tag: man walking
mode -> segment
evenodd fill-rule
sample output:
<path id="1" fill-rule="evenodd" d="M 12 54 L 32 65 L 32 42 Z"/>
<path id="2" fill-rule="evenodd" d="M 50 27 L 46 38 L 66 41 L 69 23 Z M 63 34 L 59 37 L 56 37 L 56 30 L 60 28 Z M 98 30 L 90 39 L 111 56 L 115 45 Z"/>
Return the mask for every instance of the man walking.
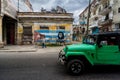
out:
<path id="1" fill-rule="evenodd" d="M 42 48 L 46 48 L 46 43 L 45 45 L 46 39 L 45 41 L 45 36 L 43 36 L 42 41 Z"/>

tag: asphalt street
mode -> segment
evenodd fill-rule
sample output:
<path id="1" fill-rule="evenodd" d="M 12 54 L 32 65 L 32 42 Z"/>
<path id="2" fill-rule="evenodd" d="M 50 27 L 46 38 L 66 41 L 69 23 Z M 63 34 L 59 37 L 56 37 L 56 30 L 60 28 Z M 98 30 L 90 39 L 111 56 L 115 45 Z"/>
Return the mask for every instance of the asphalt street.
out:
<path id="1" fill-rule="evenodd" d="M 58 52 L 45 53 L 23 52 L 0 52 L 0 80 L 120 80 L 120 67 L 116 66 L 110 67 L 112 66 L 106 66 L 106 67 L 101 66 L 93 68 L 91 68 L 91 70 L 86 71 L 83 75 L 77 76 L 73 76 L 69 74 L 66 72 L 64 67 L 58 63 L 57 58 L 58 60 Z"/>

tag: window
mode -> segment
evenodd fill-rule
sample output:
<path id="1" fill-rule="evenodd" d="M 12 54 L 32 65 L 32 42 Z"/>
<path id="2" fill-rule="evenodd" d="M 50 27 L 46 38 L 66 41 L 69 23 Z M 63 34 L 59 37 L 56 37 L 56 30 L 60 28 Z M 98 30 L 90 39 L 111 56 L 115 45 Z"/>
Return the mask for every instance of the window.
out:
<path id="1" fill-rule="evenodd" d="M 105 6 L 104 4 L 104 9 L 108 7 L 107 2 Z"/>
<path id="2" fill-rule="evenodd" d="M 101 6 L 99 9 L 99 14 L 101 11 Z"/>
<path id="3" fill-rule="evenodd" d="M 116 31 L 120 30 L 120 23 L 116 24 L 115 25 L 115 31 Z"/>
<path id="4" fill-rule="evenodd" d="M 23 26 L 23 34 L 32 34 L 32 26 Z"/>
<path id="5" fill-rule="evenodd" d="M 83 40 L 83 43 L 86 44 L 90 44 L 94 45 L 96 42 L 96 40 L 97 36 L 93 35 L 88 35 L 90 36 L 85 36 Z"/>
<path id="6" fill-rule="evenodd" d="M 108 42 L 109 40 L 108 44 L 111 45 L 117 45 L 117 38 L 114 36 L 109 37 L 109 38 Z"/>
<path id="7" fill-rule="evenodd" d="M 105 18 L 105 20 L 108 20 L 109 18 L 109 14 L 107 14 Z"/>
<path id="8" fill-rule="evenodd" d="M 65 27 L 63 26 L 58 26 L 57 29 L 64 30 L 65 30 Z"/>
<path id="9" fill-rule="evenodd" d="M 23 31 L 22 40 L 23 44 L 24 42 L 28 42 L 32 43 L 32 26 L 23 26 Z"/>
<path id="10" fill-rule="evenodd" d="M 102 45 L 119 45 L 117 44 L 118 40 L 117 42 L 117 37 L 115 36 L 100 36 L 100 39 L 99 44 Z"/>
<path id="11" fill-rule="evenodd" d="M 40 26 L 40 29 L 43 30 L 49 30 L 49 27 L 47 26 Z"/>
<path id="12" fill-rule="evenodd" d="M 118 13 L 120 13 L 120 6 L 118 9 Z"/>

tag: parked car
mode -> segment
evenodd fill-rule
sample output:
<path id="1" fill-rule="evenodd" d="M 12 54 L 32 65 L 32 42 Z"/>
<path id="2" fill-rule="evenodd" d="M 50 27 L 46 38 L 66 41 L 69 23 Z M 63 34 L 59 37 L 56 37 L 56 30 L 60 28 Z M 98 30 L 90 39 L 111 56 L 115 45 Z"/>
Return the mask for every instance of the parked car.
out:
<path id="1" fill-rule="evenodd" d="M 105 33 L 101 33 L 88 35 L 84 37 L 82 43 L 78 44 L 69 45 L 64 48 L 60 51 L 59 56 L 59 60 L 62 64 L 66 65 L 66 67 L 67 71 L 73 74 L 77 75 L 83 73 L 86 69 L 87 68 L 91 67 L 89 66 L 102 65 L 120 65 L 120 32 L 107 32 Z"/>

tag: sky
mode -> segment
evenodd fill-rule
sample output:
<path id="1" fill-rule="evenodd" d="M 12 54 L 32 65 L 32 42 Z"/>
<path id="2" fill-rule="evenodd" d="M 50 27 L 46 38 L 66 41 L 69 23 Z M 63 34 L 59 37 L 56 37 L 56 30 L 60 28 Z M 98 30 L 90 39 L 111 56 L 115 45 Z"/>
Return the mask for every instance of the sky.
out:
<path id="1" fill-rule="evenodd" d="M 35 12 L 37 12 L 41 11 L 41 9 L 42 7 L 48 11 L 52 10 L 50 9 L 52 8 L 56 8 L 56 6 L 59 6 L 63 8 L 69 13 L 73 13 L 74 15 L 74 19 L 75 17 L 74 23 L 78 24 L 79 22 L 79 14 L 88 6 L 89 2 L 89 0 L 30 0 L 31 3 Z"/>

